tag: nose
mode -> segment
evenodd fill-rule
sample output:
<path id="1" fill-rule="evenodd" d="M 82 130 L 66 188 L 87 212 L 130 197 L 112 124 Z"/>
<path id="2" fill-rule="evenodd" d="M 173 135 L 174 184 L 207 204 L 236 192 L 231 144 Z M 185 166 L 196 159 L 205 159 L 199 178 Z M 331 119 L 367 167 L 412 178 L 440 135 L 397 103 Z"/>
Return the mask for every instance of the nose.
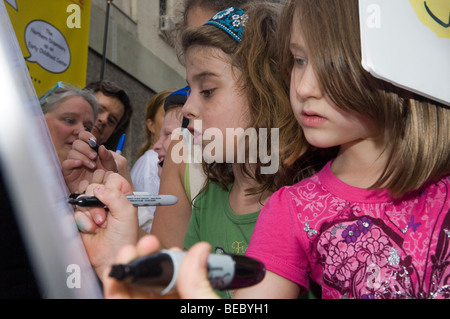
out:
<path id="1" fill-rule="evenodd" d="M 196 107 L 195 106 L 195 100 L 192 93 L 191 93 L 185 103 L 182 108 L 182 112 L 183 116 L 190 120 L 196 119 L 198 116 L 198 111 Z"/>
<path id="2" fill-rule="evenodd" d="M 158 138 L 158 140 L 154 145 L 153 149 L 155 149 L 153 150 L 159 154 L 157 155 L 161 155 L 161 154 L 163 147 L 163 137 L 161 133 L 159 140 Z"/>
<path id="3" fill-rule="evenodd" d="M 312 64 L 308 64 L 304 70 L 292 70 L 292 77 L 291 81 L 294 86 L 298 97 L 302 99 L 313 98 L 322 98 L 322 91 L 318 80 Z"/>
<path id="4" fill-rule="evenodd" d="M 80 124 L 75 125 L 73 129 L 73 135 L 77 136 L 78 137 L 80 132 L 85 131 L 85 125 L 84 127 L 83 123 L 78 123 Z"/>
<path id="5" fill-rule="evenodd" d="M 106 112 L 101 112 L 103 113 L 98 114 L 96 122 L 102 124 L 106 124 L 108 115 Z"/>

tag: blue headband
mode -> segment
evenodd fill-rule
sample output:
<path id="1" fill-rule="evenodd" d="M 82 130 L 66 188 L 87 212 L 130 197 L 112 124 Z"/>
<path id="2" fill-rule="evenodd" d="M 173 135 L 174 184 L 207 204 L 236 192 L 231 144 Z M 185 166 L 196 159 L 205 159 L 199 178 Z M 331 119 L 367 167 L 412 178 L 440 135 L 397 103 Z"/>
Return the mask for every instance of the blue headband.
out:
<path id="1" fill-rule="evenodd" d="M 167 111 L 168 107 L 175 104 L 181 105 L 184 105 L 186 102 L 189 96 L 190 92 L 190 87 L 188 86 L 186 87 L 178 90 L 172 93 L 166 98 L 164 106 L 164 110 Z M 182 124 L 182 128 L 187 128 L 189 124 L 189 120 L 185 117 L 183 117 Z"/>
<path id="2" fill-rule="evenodd" d="M 170 105 L 177 104 L 184 105 L 187 100 L 189 96 L 190 91 L 190 87 L 188 86 L 186 87 L 178 90 L 172 93 L 167 97 L 165 101 L 164 107 L 165 111 Z"/>
<path id="3" fill-rule="evenodd" d="M 238 8 L 231 7 L 218 13 L 209 20 L 205 25 L 212 25 L 217 27 L 224 31 L 237 42 L 240 43 L 243 35 L 245 26 L 248 19 L 248 16 L 243 10 Z"/>

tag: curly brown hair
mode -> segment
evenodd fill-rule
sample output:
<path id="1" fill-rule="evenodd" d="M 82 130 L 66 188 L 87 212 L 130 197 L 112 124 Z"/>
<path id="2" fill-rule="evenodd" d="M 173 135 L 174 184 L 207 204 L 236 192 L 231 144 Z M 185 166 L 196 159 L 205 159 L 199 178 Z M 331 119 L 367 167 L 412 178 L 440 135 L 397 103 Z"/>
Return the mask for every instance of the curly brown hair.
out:
<path id="1" fill-rule="evenodd" d="M 241 43 L 239 44 L 224 32 L 213 26 L 208 25 L 187 27 L 184 31 L 181 40 L 183 54 L 193 45 L 199 45 L 219 48 L 231 57 L 233 68 L 239 70 L 240 77 L 238 81 L 240 89 L 244 92 L 248 100 L 250 123 L 249 127 L 255 128 L 258 133 L 260 128 L 266 129 L 269 134 L 272 128 L 279 128 L 279 150 L 272 150 L 271 135 L 267 139 L 267 153 L 279 152 L 279 166 L 276 174 L 263 174 L 261 168 L 266 165 L 258 159 L 257 163 L 249 165 L 248 152 L 246 152 L 246 162 L 240 165 L 241 172 L 256 181 L 259 186 L 247 190 L 247 194 L 261 194 L 267 191 L 273 192 L 286 185 L 290 185 L 315 172 L 312 161 L 302 161 L 297 159 L 307 150 L 307 144 L 299 125 L 292 114 L 289 98 L 289 88 L 286 76 L 280 73 L 277 39 L 279 19 L 282 6 L 272 2 L 259 1 L 246 4 L 242 8 L 249 16 Z M 234 174 L 227 163 L 203 163 L 204 169 L 209 181 L 217 182 L 226 189 L 234 180 Z M 182 55 L 179 60 L 184 61 Z"/>

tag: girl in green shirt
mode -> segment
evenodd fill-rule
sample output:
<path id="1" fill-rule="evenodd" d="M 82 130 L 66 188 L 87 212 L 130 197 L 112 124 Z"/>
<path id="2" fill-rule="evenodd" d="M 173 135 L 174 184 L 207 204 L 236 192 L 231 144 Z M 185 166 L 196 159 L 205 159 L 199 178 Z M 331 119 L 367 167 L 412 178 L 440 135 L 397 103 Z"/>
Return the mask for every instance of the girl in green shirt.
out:
<path id="1" fill-rule="evenodd" d="M 211 244 L 213 253 L 244 254 L 260 211 L 273 192 L 286 185 L 293 184 L 315 170 L 310 161 L 297 159 L 306 151 L 305 142 L 290 109 L 287 81 L 278 76 L 279 65 L 275 39 L 281 6 L 271 3 L 259 2 L 255 5 L 248 5 L 242 9 L 233 7 L 218 13 L 205 25 L 187 28 L 183 33 L 181 42 L 186 64 L 187 80 L 192 91 L 182 110 L 184 116 L 190 120 L 188 128 L 194 137 L 194 147 L 199 147 L 203 154 L 203 168 L 208 179 L 203 190 L 196 199 L 184 242 L 184 248 L 188 249 L 197 242 L 204 241 Z M 222 297 L 230 297 L 230 292 L 223 292 Z"/>

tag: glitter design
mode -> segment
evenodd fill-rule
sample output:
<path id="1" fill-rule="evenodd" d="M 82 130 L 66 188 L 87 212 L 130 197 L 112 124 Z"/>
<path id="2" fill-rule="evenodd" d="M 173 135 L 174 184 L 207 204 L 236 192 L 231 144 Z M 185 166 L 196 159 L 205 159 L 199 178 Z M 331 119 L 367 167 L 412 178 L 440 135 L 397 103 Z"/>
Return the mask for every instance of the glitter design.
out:
<path id="1" fill-rule="evenodd" d="M 240 43 L 241 41 L 248 18 L 248 16 L 242 9 L 231 7 L 227 9 L 218 13 L 209 20 L 205 25 L 212 25 L 217 27 L 224 31 L 237 42 Z"/>
<path id="2" fill-rule="evenodd" d="M 345 229 L 348 227 L 344 225 L 337 225 L 337 226 L 332 228 L 331 238 L 334 238 L 336 234 L 336 232 L 340 229 Z"/>
<path id="3" fill-rule="evenodd" d="M 389 258 L 389 265 L 394 266 L 399 265 L 400 261 L 400 257 L 396 248 L 392 246 Z"/>
<path id="4" fill-rule="evenodd" d="M 306 222 L 305 225 L 304 230 L 309 233 L 307 234 L 311 237 L 317 234 L 318 233 L 317 230 L 311 229 L 308 222 Z"/>

